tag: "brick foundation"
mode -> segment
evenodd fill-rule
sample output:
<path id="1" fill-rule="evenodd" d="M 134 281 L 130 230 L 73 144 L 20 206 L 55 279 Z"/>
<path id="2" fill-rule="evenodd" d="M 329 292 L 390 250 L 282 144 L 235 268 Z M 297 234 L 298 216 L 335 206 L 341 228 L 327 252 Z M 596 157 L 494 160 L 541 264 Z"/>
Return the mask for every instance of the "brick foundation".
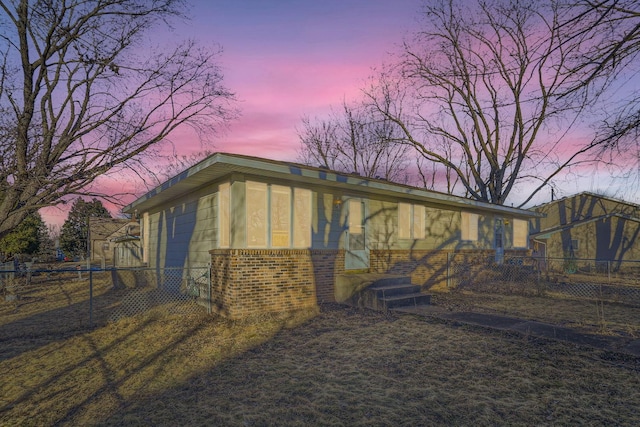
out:
<path id="1" fill-rule="evenodd" d="M 316 250 L 234 249 L 224 250 L 210 250 L 212 265 L 212 310 L 229 318 L 235 319 L 262 313 L 290 311 L 313 308 L 319 303 L 334 301 L 334 288 L 335 276 L 344 270 L 344 251 L 334 250 Z"/>
<path id="2" fill-rule="evenodd" d="M 229 318 L 236 319 L 261 313 L 282 312 L 314 308 L 320 303 L 335 301 L 334 288 L 336 276 L 344 273 L 345 254 L 343 250 L 239 249 L 220 249 L 210 251 L 212 267 L 211 283 L 212 311 Z M 453 272 L 449 271 L 450 262 L 484 265 L 495 256 L 494 250 L 469 250 L 457 251 L 431 250 L 371 250 L 370 255 L 370 272 L 410 276 L 413 284 L 421 285 L 423 289 L 446 289 Z M 505 251 L 505 256 L 523 255 L 528 251 Z"/>

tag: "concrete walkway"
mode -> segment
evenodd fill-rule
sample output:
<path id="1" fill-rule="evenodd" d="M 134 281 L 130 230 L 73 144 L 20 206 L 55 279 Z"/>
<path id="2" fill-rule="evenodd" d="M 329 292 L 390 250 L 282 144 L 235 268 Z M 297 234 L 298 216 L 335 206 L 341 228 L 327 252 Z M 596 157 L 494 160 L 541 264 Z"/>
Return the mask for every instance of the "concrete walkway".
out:
<path id="1" fill-rule="evenodd" d="M 441 307 L 430 305 L 398 308 L 394 311 L 441 319 L 462 324 L 466 324 L 516 333 L 526 336 L 531 336 L 562 341 L 630 355 L 640 357 L 640 339 L 635 340 L 619 337 L 582 333 L 574 329 L 541 322 L 490 314 L 471 312 L 459 312 L 449 311 Z"/>

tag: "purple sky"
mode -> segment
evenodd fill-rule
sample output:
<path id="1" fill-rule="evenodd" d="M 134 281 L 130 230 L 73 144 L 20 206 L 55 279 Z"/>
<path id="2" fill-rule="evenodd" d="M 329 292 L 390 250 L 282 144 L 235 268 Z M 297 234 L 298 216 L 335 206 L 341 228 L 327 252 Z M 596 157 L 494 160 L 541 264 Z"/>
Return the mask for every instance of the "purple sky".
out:
<path id="1" fill-rule="evenodd" d="M 220 60 L 227 87 L 237 95 L 241 116 L 232 123 L 228 131 L 213 138 L 211 150 L 260 156 L 278 160 L 295 160 L 299 146 L 296 130 L 303 116 L 323 116 L 344 99 L 351 100 L 357 97 L 372 69 L 382 64 L 402 41 L 407 32 L 416 28 L 422 0 L 191 0 L 190 21 L 176 23 L 172 32 L 163 31 L 155 34 L 153 41 L 196 39 L 203 45 L 219 44 L 224 50 Z M 559 197 L 583 191 L 597 191 L 603 186 L 599 175 L 591 173 L 574 178 Z M 202 150 L 199 139 L 186 128 L 173 136 L 178 154 L 185 155 Z M 58 208 L 51 208 L 42 212 L 45 220 L 51 224 L 62 225 L 68 213 Z M 100 186 L 116 185 L 121 189 L 124 183 L 101 182 Z M 636 201 L 635 195 L 621 194 L 631 201 Z M 107 205 L 115 216 L 119 208 Z"/>
<path id="2" fill-rule="evenodd" d="M 218 44 L 224 49 L 220 61 L 226 86 L 237 95 L 241 115 L 226 132 L 213 139 L 213 150 L 266 157 L 278 160 L 296 160 L 299 142 L 296 130 L 304 116 L 322 116 L 346 99 L 356 98 L 372 68 L 380 65 L 402 40 L 404 35 L 415 26 L 421 0 L 191 0 L 190 21 L 175 23 L 173 31 L 156 34 L 153 41 L 195 39 L 204 46 Z M 198 138 L 186 128 L 172 136 L 179 154 L 189 155 L 202 149 Z M 44 219 L 50 224 L 61 225 L 67 217 L 67 211 L 59 208 L 50 208 L 42 211 Z M 117 209 L 106 204 L 115 216 Z M 104 185 L 123 185 L 107 181 Z"/>
<path id="3" fill-rule="evenodd" d="M 402 39 L 405 32 L 414 26 L 421 0 L 326 0 L 320 1 L 298 0 L 227 0 L 209 1 L 193 1 L 192 20 L 188 26 L 176 28 L 178 36 L 196 38 L 203 43 L 219 43 L 224 49 L 222 60 L 226 84 L 238 96 L 242 116 L 232 124 L 229 131 L 214 141 L 216 150 L 267 157 L 280 160 L 294 160 L 299 145 L 296 129 L 303 115 L 317 116 L 327 113 L 331 105 L 337 106 L 345 96 L 347 100 L 356 97 L 365 80 L 371 73 L 371 68 L 380 65 Z"/>

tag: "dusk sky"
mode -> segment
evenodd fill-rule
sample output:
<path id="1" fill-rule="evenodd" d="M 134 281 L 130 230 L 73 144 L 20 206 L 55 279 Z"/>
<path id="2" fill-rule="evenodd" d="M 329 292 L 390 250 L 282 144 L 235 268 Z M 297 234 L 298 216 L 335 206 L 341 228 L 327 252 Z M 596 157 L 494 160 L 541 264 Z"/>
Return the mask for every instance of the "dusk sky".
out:
<path id="1" fill-rule="evenodd" d="M 158 41 L 174 38 L 178 41 L 192 38 L 205 46 L 220 45 L 223 50 L 220 60 L 226 86 L 236 94 L 241 116 L 232 122 L 226 133 L 214 137 L 212 150 L 292 161 L 296 159 L 299 141 L 296 131 L 303 116 L 323 116 L 344 99 L 355 99 L 372 69 L 383 63 L 402 41 L 405 34 L 415 28 L 421 0 L 326 0 L 320 1 L 300 0 L 191 0 L 190 21 L 178 21 L 171 32 L 164 31 L 158 35 Z M 173 135 L 178 154 L 186 155 L 202 150 L 198 137 L 186 129 Z M 51 208 L 41 212 L 48 223 L 61 225 L 67 217 L 67 210 Z M 114 216 L 117 209 L 107 204 Z"/>
<path id="2" fill-rule="evenodd" d="M 216 150 L 267 157 L 282 160 L 294 160 L 299 145 L 296 129 L 303 115 L 313 116 L 327 114 L 331 105 L 338 105 L 344 97 L 350 99 L 357 96 L 372 68 L 381 64 L 387 55 L 401 42 L 406 31 L 415 26 L 417 12 L 420 7 L 420 0 L 326 0 L 321 2 L 304 0 L 279 0 L 275 1 L 245 0 L 193 1 L 193 22 L 176 28 L 176 36 L 197 38 L 204 44 L 219 43 L 223 48 L 222 64 L 227 85 L 237 96 L 242 114 L 225 135 L 215 141 Z"/>
<path id="3" fill-rule="evenodd" d="M 421 0 L 325 0 L 321 2 L 306 0 L 194 0 L 189 14 L 191 21 L 175 23 L 173 32 L 159 32 L 153 41 L 195 39 L 204 46 L 219 44 L 224 51 L 220 59 L 226 86 L 236 94 L 241 116 L 232 122 L 226 132 L 213 138 L 210 150 L 258 156 L 279 160 L 296 160 L 299 141 L 296 130 L 303 116 L 323 117 L 343 100 L 355 100 L 373 69 L 389 59 L 389 53 L 396 51 L 406 33 L 416 29 Z M 560 197 L 583 191 L 602 191 L 602 179 L 595 174 L 570 181 Z M 179 154 L 188 155 L 203 149 L 197 137 L 186 128 L 173 136 Z M 62 225 L 68 213 L 56 207 L 43 212 L 46 222 Z M 615 191 L 616 195 L 638 203 L 637 193 Z M 119 208 L 108 205 L 114 216 Z"/>

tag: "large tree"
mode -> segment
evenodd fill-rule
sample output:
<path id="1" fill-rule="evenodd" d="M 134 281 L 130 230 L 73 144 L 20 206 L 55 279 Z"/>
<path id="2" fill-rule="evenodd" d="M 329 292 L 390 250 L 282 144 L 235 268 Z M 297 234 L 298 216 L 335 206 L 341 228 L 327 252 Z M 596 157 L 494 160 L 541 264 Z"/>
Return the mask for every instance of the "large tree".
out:
<path id="1" fill-rule="evenodd" d="M 403 130 L 406 141 L 428 162 L 439 164 L 444 169 L 443 176 L 455 175 L 458 187 L 451 190 L 477 200 L 504 205 L 517 188 L 520 204 L 524 204 L 567 168 L 593 161 L 599 141 L 591 136 L 570 138 L 571 132 L 578 129 L 585 131 L 595 100 L 605 101 L 606 85 L 588 88 L 579 84 L 585 73 L 575 73 L 576 66 L 593 47 L 587 38 L 578 38 L 566 28 L 566 23 L 577 19 L 575 10 L 562 8 L 557 0 L 433 0 L 424 3 L 424 24 L 414 37 L 405 42 L 400 60 L 377 79 L 367 92 L 372 103 Z M 605 68 L 593 72 L 603 77 L 611 71 Z"/>
<path id="2" fill-rule="evenodd" d="M 88 202 L 78 197 L 74 202 L 68 216 L 61 229 L 60 242 L 60 247 L 65 254 L 74 256 L 85 255 L 87 254 L 89 234 L 89 218 L 111 218 L 111 214 L 104 206 L 100 200 L 94 199 Z"/>
<path id="3" fill-rule="evenodd" d="M 404 136 L 396 124 L 384 115 L 366 105 L 343 101 L 340 111 L 332 113 L 329 117 L 312 119 L 308 117 L 303 118 L 301 127 L 298 131 L 300 142 L 299 158 L 303 163 L 314 166 L 324 167 L 341 172 L 354 173 L 373 178 L 380 178 L 398 182 L 407 182 L 407 168 L 410 164 L 409 147 L 397 143 Z"/>
<path id="4" fill-rule="evenodd" d="M 210 133 L 233 114 L 233 95 L 222 85 L 222 75 L 217 64 L 220 49 L 209 50 L 200 48 L 191 40 L 172 46 L 168 43 L 161 49 L 148 45 L 149 32 L 154 29 L 167 30 L 171 19 L 181 16 L 186 6 L 183 0 L 0 0 L 0 238 L 36 209 L 65 201 L 68 195 L 100 195 L 87 189 L 97 176 L 128 166 L 145 167 L 140 156 L 167 139 L 179 126 L 192 125 L 197 131 Z"/>

